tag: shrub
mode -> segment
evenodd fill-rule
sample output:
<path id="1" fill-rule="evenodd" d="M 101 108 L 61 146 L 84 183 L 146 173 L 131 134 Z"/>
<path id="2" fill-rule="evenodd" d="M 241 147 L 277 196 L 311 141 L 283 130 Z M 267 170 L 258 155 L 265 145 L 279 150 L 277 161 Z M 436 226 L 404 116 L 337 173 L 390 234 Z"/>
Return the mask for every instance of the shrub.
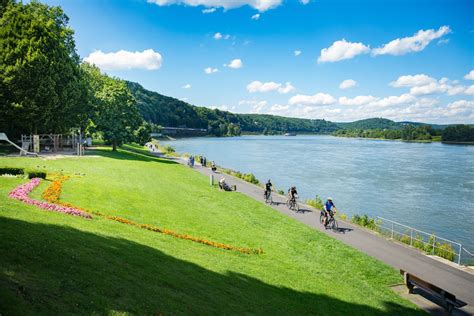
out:
<path id="1" fill-rule="evenodd" d="M 251 183 L 255 184 L 259 184 L 259 180 L 251 173 L 247 174 L 244 174 L 243 179 L 248 182 Z"/>
<path id="2" fill-rule="evenodd" d="M 454 249 L 453 249 L 451 244 L 447 243 L 441 243 L 437 242 L 434 254 L 438 256 L 446 259 L 452 261 L 454 261 L 456 255 Z"/>
<path id="3" fill-rule="evenodd" d="M 340 216 L 341 220 L 347 220 L 347 215 L 343 213 L 342 213 L 338 216 Z"/>
<path id="4" fill-rule="evenodd" d="M 417 233 L 413 239 L 413 247 L 420 249 L 420 250 L 424 250 L 424 242 L 423 237 L 418 234 Z"/>
<path id="5" fill-rule="evenodd" d="M 172 146 L 168 145 L 163 148 L 166 153 L 174 153 L 175 151 L 175 150 Z"/>
<path id="6" fill-rule="evenodd" d="M 9 167 L 0 167 L 0 175 L 6 174 L 15 175 L 22 175 L 24 174 L 24 170 L 23 168 Z"/>
<path id="7" fill-rule="evenodd" d="M 30 170 L 32 171 L 28 171 L 28 177 L 29 179 L 38 178 L 46 179 L 47 173 L 44 171 L 34 170 Z"/>
<path id="8" fill-rule="evenodd" d="M 278 190 L 278 192 L 277 190 L 278 194 L 283 195 L 285 195 L 285 191 L 283 190 Z"/>
<path id="9" fill-rule="evenodd" d="M 319 210 L 323 210 L 323 202 L 321 198 L 317 195 L 316 195 L 315 199 L 308 199 L 305 203 Z"/>

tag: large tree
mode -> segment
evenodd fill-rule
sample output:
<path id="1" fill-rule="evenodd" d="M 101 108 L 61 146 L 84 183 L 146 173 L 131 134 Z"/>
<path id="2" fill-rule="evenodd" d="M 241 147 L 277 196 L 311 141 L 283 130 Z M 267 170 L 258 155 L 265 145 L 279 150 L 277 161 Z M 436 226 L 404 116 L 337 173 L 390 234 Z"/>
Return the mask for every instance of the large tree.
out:
<path id="1" fill-rule="evenodd" d="M 124 142 L 135 140 L 135 133 L 142 123 L 142 119 L 136 105 L 136 100 L 132 95 L 125 81 L 102 74 L 97 67 L 84 63 L 82 68 L 86 76 L 90 91 L 93 98 L 95 113 L 91 118 L 95 126 L 97 131 L 101 132 L 105 140 L 111 144 L 114 151 Z"/>
<path id="2" fill-rule="evenodd" d="M 14 134 L 25 133 L 39 133 L 62 132 L 74 126 L 79 126 L 83 124 L 88 110 L 88 103 L 85 86 L 79 66 L 80 58 L 76 52 L 72 29 L 68 27 L 68 18 L 60 7 L 52 7 L 35 1 L 25 4 L 2 1 L 2 14 L 0 20 L 0 130 L 10 132 Z"/>

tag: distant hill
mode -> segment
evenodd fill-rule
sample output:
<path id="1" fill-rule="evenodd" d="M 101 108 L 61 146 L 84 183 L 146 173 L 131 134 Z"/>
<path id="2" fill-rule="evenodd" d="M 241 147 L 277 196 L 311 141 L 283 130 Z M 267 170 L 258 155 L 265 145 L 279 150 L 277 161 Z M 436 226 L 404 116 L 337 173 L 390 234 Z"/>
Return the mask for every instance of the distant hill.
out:
<path id="1" fill-rule="evenodd" d="M 127 82 L 129 88 L 136 99 L 138 108 L 144 120 L 161 126 L 172 127 L 207 128 L 210 135 L 223 136 L 239 135 L 241 133 L 280 134 L 288 132 L 329 134 L 341 129 L 350 130 L 370 130 L 374 129 L 401 130 L 407 125 L 421 126 L 427 125 L 439 130 L 449 125 L 440 125 L 406 121 L 398 122 L 383 118 L 371 118 L 345 123 L 336 123 L 320 119 L 307 119 L 284 117 L 265 114 L 239 114 L 196 106 L 172 97 L 165 96 L 153 91 L 147 90 L 137 83 L 133 82 Z"/>
<path id="2" fill-rule="evenodd" d="M 415 122 L 407 121 L 403 121 L 401 122 L 397 122 L 405 126 L 405 125 L 422 126 L 430 126 L 434 129 L 441 130 L 447 127 L 447 126 L 451 126 L 448 124 L 435 124 L 427 123 Z"/>
<path id="3" fill-rule="evenodd" d="M 369 129 L 392 129 L 397 130 L 403 128 L 404 124 L 392 121 L 388 119 L 382 118 L 368 118 L 370 119 L 365 119 L 347 123 L 337 123 L 341 128 L 346 129 L 360 129 L 364 130 Z"/>
<path id="4" fill-rule="evenodd" d="M 163 126 L 172 127 L 207 128 L 210 134 L 218 136 L 231 135 L 237 135 L 242 132 L 247 133 L 279 134 L 287 132 L 306 133 L 331 133 L 341 128 L 337 124 L 324 120 L 320 120 L 291 118 L 271 115 L 249 114 L 237 114 L 225 111 L 203 107 L 194 106 L 178 99 L 162 95 L 156 92 L 150 91 L 142 87 L 139 83 L 127 82 L 129 88 L 137 101 L 137 105 L 141 114 L 146 121 Z"/>

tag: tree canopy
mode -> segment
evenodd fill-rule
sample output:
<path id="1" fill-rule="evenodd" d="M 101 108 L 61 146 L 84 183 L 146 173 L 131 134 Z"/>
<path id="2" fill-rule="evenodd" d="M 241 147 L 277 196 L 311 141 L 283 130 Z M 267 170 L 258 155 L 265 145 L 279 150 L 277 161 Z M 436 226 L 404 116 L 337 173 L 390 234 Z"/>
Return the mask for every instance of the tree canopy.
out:
<path id="1" fill-rule="evenodd" d="M 68 25 L 69 20 L 60 7 L 52 7 L 35 1 L 25 4 L 2 1 L 1 9 L 3 13 L 0 19 L 0 113 L 0 129 L 17 135 L 21 133 L 37 133 L 62 132 L 83 122 L 89 109 L 86 90 L 79 66 L 80 60 L 76 52 L 73 31 Z"/>

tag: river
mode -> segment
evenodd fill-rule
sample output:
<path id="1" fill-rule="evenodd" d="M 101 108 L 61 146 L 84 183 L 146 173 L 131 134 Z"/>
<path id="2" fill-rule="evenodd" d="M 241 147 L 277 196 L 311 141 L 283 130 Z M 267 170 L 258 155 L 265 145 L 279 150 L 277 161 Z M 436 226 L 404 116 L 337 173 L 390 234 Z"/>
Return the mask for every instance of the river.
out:
<path id="1" fill-rule="evenodd" d="M 178 152 L 205 156 L 218 165 L 247 173 L 252 172 L 261 182 L 271 178 L 275 188 L 286 190 L 289 186 L 296 185 L 301 199 L 313 198 L 316 194 L 324 198 L 331 196 L 340 211 L 350 216 L 354 214 L 367 214 L 371 216 L 381 216 L 461 243 L 470 251 L 474 251 L 474 145 L 451 145 L 439 143 L 422 143 L 346 138 L 327 136 L 243 136 L 228 138 L 186 138 L 164 143 L 174 146 Z"/>

